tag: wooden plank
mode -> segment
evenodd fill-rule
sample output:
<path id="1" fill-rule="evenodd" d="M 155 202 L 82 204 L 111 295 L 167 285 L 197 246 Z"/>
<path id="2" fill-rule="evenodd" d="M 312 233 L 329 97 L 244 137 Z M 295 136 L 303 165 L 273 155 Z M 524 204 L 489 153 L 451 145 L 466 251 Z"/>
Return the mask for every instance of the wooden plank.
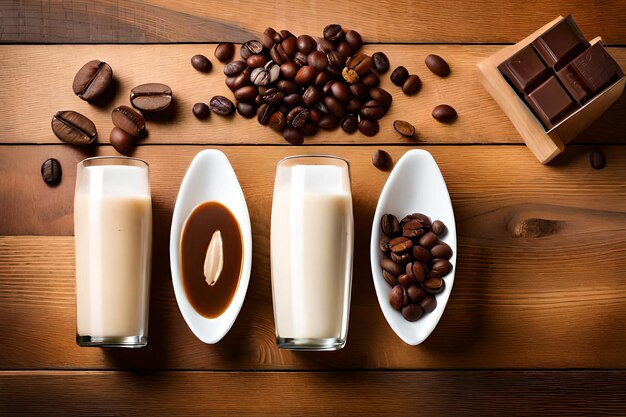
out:
<path id="1" fill-rule="evenodd" d="M 302 373 L 284 372 L 169 372 L 159 373 L 38 371 L 34 372 L 0 372 L 0 412 L 22 415 L 76 415 L 105 413 L 109 415 L 135 414 L 138 410 L 145 415 L 275 415 L 365 415 L 380 414 L 433 416 L 452 415 L 475 416 L 534 416 L 625 415 L 626 371 L 571 371 L 549 372 L 542 371 L 434 372 L 306 372 Z"/>
<path id="2" fill-rule="evenodd" d="M 197 52 L 213 57 L 214 44 L 193 44 L 189 45 L 8 45 L 0 46 L 0 83 L 4 86 L 0 109 L 1 113 L 13 115 L 10 122 L 0 124 L 0 143 L 61 143 L 51 131 L 50 120 L 57 110 L 73 109 L 92 119 L 99 130 L 98 143 L 107 143 L 112 124 L 110 113 L 115 106 L 128 103 L 128 94 L 132 87 L 147 82 L 162 82 L 172 86 L 176 100 L 172 120 L 153 120 L 148 122 L 149 137 L 143 143 L 250 144 L 288 144 L 280 135 L 252 120 L 247 120 L 237 115 L 225 119 L 214 114 L 209 121 L 200 122 L 191 113 L 192 104 L 201 101 L 208 102 L 213 95 L 221 94 L 234 98 L 224 83 L 223 65 L 216 61 L 213 71 L 208 75 L 195 71 L 188 61 Z M 388 115 L 381 120 L 381 131 L 375 138 L 368 138 L 359 133 L 349 135 L 339 129 L 331 132 L 322 131 L 305 142 L 309 144 L 337 144 L 392 143 L 405 144 L 414 142 L 399 135 L 392 127 L 394 119 L 407 120 L 417 126 L 417 143 L 524 143 L 509 120 L 480 84 L 475 64 L 501 48 L 496 46 L 394 45 L 369 45 L 364 51 L 371 53 L 384 48 L 393 66 L 402 64 L 422 78 L 424 88 L 415 96 L 406 96 L 384 76 L 382 85 L 394 95 L 394 102 Z M 87 61 L 96 58 L 111 63 L 116 79 L 116 95 L 106 102 L 96 106 L 78 99 L 70 89 L 75 72 Z M 626 108 L 625 96 L 578 140 L 585 142 L 622 143 L 626 140 L 626 119 L 622 116 Z M 448 60 L 453 71 L 450 77 L 442 79 L 429 72 L 424 64 L 424 56 L 435 52 Z M 443 102 L 457 108 L 460 117 L 452 126 L 439 123 L 431 117 L 432 109 Z M 612 48 L 611 52 L 626 69 L 626 48 Z"/>
<path id="3" fill-rule="evenodd" d="M 293 3 L 282 0 L 269 4 L 259 1 L 240 3 L 227 3 L 215 1 L 189 1 L 172 3 L 166 0 L 113 2 L 104 0 L 34 1 L 3 0 L 0 4 L 0 42 L 106 43 L 151 42 L 216 42 L 220 41 L 243 42 L 261 33 L 268 26 L 319 36 L 325 25 L 336 22 L 361 31 L 368 42 L 484 43 L 489 42 L 512 43 L 517 41 L 559 15 L 571 12 L 588 38 L 601 35 L 611 44 L 626 44 L 626 16 L 622 0 L 604 0 L 600 7 L 583 0 L 569 1 L 566 6 L 557 2 L 506 2 L 491 0 L 470 3 L 459 0 L 440 2 L 419 2 L 382 0 L 374 4 L 364 0 L 356 0 L 346 3 L 329 0 L 300 3 L 295 11 Z"/>
<path id="4" fill-rule="evenodd" d="M 626 343 L 626 291 L 621 282 L 626 265 L 626 148 L 605 147 L 609 160 L 606 169 L 596 172 L 588 166 L 588 147 L 569 147 L 557 166 L 544 167 L 522 146 L 428 147 L 440 165 L 450 191 L 456 215 L 459 240 L 457 278 L 450 302 L 438 328 L 423 346 L 408 347 L 395 336 L 383 318 L 376 301 L 369 268 L 368 244 L 375 203 L 387 175 L 372 168 L 370 160 L 374 147 L 222 147 L 234 165 L 249 205 L 253 228 L 254 256 L 250 288 L 240 316 L 224 341 L 209 347 L 196 340 L 185 324 L 177 308 L 171 288 L 167 248 L 171 215 L 179 184 L 192 157 L 202 146 L 141 146 L 135 155 L 150 162 L 155 217 L 155 232 L 150 342 L 146 350 L 124 351 L 79 348 L 74 344 L 73 241 L 71 237 L 4 236 L 0 242 L 0 368 L 286 369 L 383 368 L 571 368 L 626 367 L 626 357 L 621 353 Z M 355 267 L 348 347 L 337 353 L 297 354 L 275 348 L 269 269 L 269 223 L 275 163 L 284 156 L 298 152 L 335 154 L 350 159 L 356 224 Z M 74 164 L 80 157 L 73 148 L 62 146 L 5 146 L 0 148 L 0 213 L 11 207 L 23 207 L 11 213 L 11 221 L 1 220 L 0 235 L 29 234 L 70 235 Z M 48 189 L 39 178 L 38 166 L 46 156 L 58 157 L 68 175 L 57 188 Z M 408 147 L 387 147 L 396 161 Z M 112 154 L 110 147 L 99 147 L 99 153 Z"/>

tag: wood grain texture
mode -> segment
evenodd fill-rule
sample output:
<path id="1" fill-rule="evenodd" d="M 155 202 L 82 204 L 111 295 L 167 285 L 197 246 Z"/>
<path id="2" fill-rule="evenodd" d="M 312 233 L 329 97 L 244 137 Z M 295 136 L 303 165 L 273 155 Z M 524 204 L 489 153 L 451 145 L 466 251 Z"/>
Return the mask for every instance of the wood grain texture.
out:
<path id="1" fill-rule="evenodd" d="M 298 2 L 297 8 L 292 2 L 282 0 L 269 3 L 261 1 L 235 1 L 227 2 L 195 0 L 182 2 L 129 0 L 123 2 L 75 0 L 66 1 L 58 0 L 36 1 L 2 0 L 0 4 L 0 42 L 39 42 L 72 43 L 217 42 L 222 41 L 243 42 L 261 33 L 268 26 L 290 30 L 295 33 L 319 34 L 326 24 L 335 23 L 361 31 L 368 42 L 403 43 L 513 43 L 559 15 L 571 12 L 587 37 L 603 36 L 609 44 L 626 44 L 626 13 L 621 0 L 606 0 L 596 7 L 583 0 L 566 1 L 511 1 L 487 0 L 479 2 L 466 2 L 459 0 L 440 2 L 423 2 L 382 0 L 374 4 L 365 0 L 342 2 L 330 0 Z"/>
<path id="2" fill-rule="evenodd" d="M 622 400 L 626 394 L 626 373 L 622 371 L 603 371 L 521 372 L 501 371 L 479 372 L 314 372 L 260 372 L 255 373 L 195 372 L 137 373 L 121 372 L 0 372 L 0 413 L 27 415 L 88 415 L 104 413 L 108 415 L 126 415 L 139 413 L 152 416 L 191 415 L 372 415 L 379 411 L 381 415 L 460 416 L 603 416 L 622 415 L 626 414 L 626 405 Z"/>
<path id="3" fill-rule="evenodd" d="M 146 349 L 127 351 L 77 348 L 75 341 L 71 207 L 74 165 L 81 157 L 74 148 L 63 146 L 4 146 L 0 148 L 0 212 L 11 206 L 24 208 L 11 220 L 0 224 L 0 293 L 0 368 L 21 369 L 51 368 L 162 369 L 282 369 L 389 368 L 410 369 L 441 368 L 585 368 L 626 367 L 626 357 L 621 353 L 626 343 L 626 294 L 622 280 L 626 264 L 626 148 L 615 146 L 603 148 L 609 159 L 603 171 L 591 170 L 588 161 L 588 147 L 568 147 L 558 166 L 541 166 L 523 146 L 427 147 L 438 161 L 448 186 L 456 214 L 459 245 L 457 275 L 448 308 L 433 335 L 420 347 L 407 346 L 391 332 L 377 305 L 369 267 L 368 245 L 375 204 L 387 175 L 372 168 L 370 159 L 375 147 L 223 147 L 238 176 L 248 203 L 253 227 L 254 256 L 251 282 L 241 314 L 229 334 L 218 345 L 206 346 L 196 339 L 186 326 L 174 301 L 168 262 L 168 240 L 171 215 L 178 188 L 189 162 L 202 146 L 140 146 L 135 155 L 150 162 L 155 226 L 150 342 Z M 300 152 L 333 154 L 350 159 L 356 227 L 353 295 L 347 348 L 339 352 L 302 354 L 279 350 L 275 347 L 270 282 L 269 247 L 269 223 L 275 163 L 282 157 Z M 47 155 L 57 157 L 68 174 L 57 188 L 48 188 L 39 177 L 38 166 Z M 390 153 L 396 161 L 409 147 L 390 147 Z M 57 237 L 9 236 L 17 234 L 62 235 Z M 110 147 L 98 147 L 98 154 L 114 154 Z"/>
<path id="4" fill-rule="evenodd" d="M 17 115 L 0 124 L 0 143 L 61 143 L 51 130 L 50 121 L 56 111 L 70 109 L 78 111 L 93 120 L 99 131 L 98 143 L 107 143 L 112 124 L 110 114 L 112 109 L 121 104 L 128 104 L 129 91 L 134 86 L 148 82 L 166 82 L 173 90 L 176 100 L 170 120 L 156 119 L 148 120 L 149 136 L 144 143 L 247 144 L 272 144 L 289 145 L 282 137 L 268 128 L 237 115 L 225 118 L 213 114 L 208 121 L 199 121 L 192 115 L 191 108 L 195 102 L 208 102 L 212 96 L 220 94 L 235 99 L 224 83 L 223 65 L 216 60 L 212 72 L 208 75 L 194 71 L 189 62 L 194 53 L 203 53 L 213 58 L 214 44 L 188 45 L 40 45 L 0 45 L 0 84 L 5 85 L 0 103 L 0 112 Z M 501 48 L 497 46 L 393 45 L 370 45 L 364 49 L 370 54 L 382 48 L 388 55 L 393 67 L 402 64 L 422 78 L 423 88 L 417 95 L 408 97 L 389 81 L 389 73 L 381 77 L 383 87 L 393 94 L 394 101 L 390 111 L 381 121 L 381 132 L 371 139 L 359 133 L 347 134 L 339 129 L 330 132 L 322 131 L 306 140 L 306 144 L 437 143 L 524 143 L 510 121 L 480 84 L 476 64 Z M 71 88 L 73 77 L 85 62 L 92 59 L 104 60 L 112 66 L 115 80 L 108 96 L 96 105 L 81 100 L 74 95 Z M 626 139 L 626 94 L 600 120 L 578 138 L 579 142 L 625 143 Z M 425 67 L 424 58 L 428 53 L 436 53 L 446 58 L 451 66 L 452 74 L 444 79 L 435 76 Z M 451 125 L 441 124 L 431 117 L 432 108 L 442 103 L 453 105 L 459 114 L 458 120 Z M 417 127 L 417 141 L 411 141 L 398 134 L 392 127 L 394 119 L 408 120 Z M 626 48 L 610 48 L 611 54 L 626 69 Z"/>

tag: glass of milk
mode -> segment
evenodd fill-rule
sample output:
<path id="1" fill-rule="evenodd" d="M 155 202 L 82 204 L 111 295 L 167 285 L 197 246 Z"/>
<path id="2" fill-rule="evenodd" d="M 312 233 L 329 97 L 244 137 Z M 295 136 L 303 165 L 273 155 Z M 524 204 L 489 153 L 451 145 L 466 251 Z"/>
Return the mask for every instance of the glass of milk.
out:
<path id="1" fill-rule="evenodd" d="M 349 167 L 345 160 L 330 156 L 293 156 L 278 162 L 274 188 L 271 223 L 271 272 L 275 326 L 278 348 L 298 350 L 337 350 L 345 346 L 348 326 L 352 272 L 354 229 Z"/>
<path id="2" fill-rule="evenodd" d="M 140 159 L 121 157 L 100 157 L 86 159 L 78 164 L 75 190 L 74 213 L 76 264 L 77 344 L 81 346 L 139 347 L 147 345 L 152 237 L 152 211 L 148 164 Z"/>

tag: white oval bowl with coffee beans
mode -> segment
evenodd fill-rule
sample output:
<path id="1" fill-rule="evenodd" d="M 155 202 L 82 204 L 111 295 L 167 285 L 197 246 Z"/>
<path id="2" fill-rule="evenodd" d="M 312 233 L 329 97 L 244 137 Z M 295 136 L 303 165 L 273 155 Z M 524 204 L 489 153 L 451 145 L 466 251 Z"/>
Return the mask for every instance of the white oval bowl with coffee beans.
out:
<path id="1" fill-rule="evenodd" d="M 244 195 L 234 171 L 225 154 L 219 150 L 208 149 L 200 152 L 193 159 L 182 182 L 173 213 L 170 237 L 170 262 L 173 286 L 178 306 L 187 324 L 195 335 L 204 343 L 211 344 L 219 342 L 229 331 L 237 318 L 245 298 L 250 278 L 252 257 L 252 242 L 250 218 Z M 198 225 L 197 219 L 214 220 L 213 224 Z M 235 226 L 228 229 L 224 224 L 227 215 Z M 232 278 L 229 288 L 225 288 L 228 269 Z M 232 242 L 238 246 L 236 255 L 232 255 Z M 201 213 L 197 210 L 204 208 L 218 211 Z M 215 226 L 215 213 L 223 216 L 217 219 L 219 226 Z M 236 263 L 234 271 L 227 265 Z M 195 237 L 190 240 L 185 239 L 193 233 Z M 238 230 L 241 235 L 231 239 Z M 222 307 L 215 310 L 216 302 Z"/>
<path id="2" fill-rule="evenodd" d="M 429 152 L 417 149 L 409 151 L 397 162 L 382 191 L 373 221 L 370 251 L 371 267 L 377 297 L 382 311 L 387 321 L 396 334 L 407 344 L 418 345 L 427 339 L 439 322 L 445 309 L 454 283 L 457 245 L 454 212 L 444 179 L 435 160 Z"/>

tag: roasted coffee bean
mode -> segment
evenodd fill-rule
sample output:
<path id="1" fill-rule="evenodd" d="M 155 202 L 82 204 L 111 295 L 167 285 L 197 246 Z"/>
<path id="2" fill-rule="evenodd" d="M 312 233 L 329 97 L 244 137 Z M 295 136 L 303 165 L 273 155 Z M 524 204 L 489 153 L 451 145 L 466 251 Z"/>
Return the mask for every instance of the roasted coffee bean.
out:
<path id="1" fill-rule="evenodd" d="M 251 103 L 239 101 L 236 106 L 237 110 L 237 111 L 242 117 L 250 119 L 256 116 L 257 109 L 257 105 L 255 103 Z"/>
<path id="2" fill-rule="evenodd" d="M 261 54 L 253 54 L 248 57 L 246 61 L 247 65 L 251 68 L 256 68 L 263 67 L 268 61 L 267 57 L 265 55 Z"/>
<path id="3" fill-rule="evenodd" d="M 387 110 L 382 104 L 374 100 L 369 100 L 365 102 L 360 110 L 360 115 L 364 118 L 377 120 L 382 118 L 385 114 Z"/>
<path id="4" fill-rule="evenodd" d="M 110 133 L 110 142 L 113 147 L 117 151 L 121 154 L 125 155 L 129 155 L 132 151 L 134 146 L 135 141 L 135 137 L 130 134 L 122 129 L 118 127 L 114 127 Z"/>
<path id="5" fill-rule="evenodd" d="M 407 216 L 403 219 L 401 220 L 401 224 L 403 224 L 409 221 L 413 220 L 417 220 L 425 226 L 430 227 L 431 225 L 431 221 L 429 217 L 421 213 L 412 213 L 411 215 Z"/>
<path id="6" fill-rule="evenodd" d="M 130 101 L 133 107 L 144 112 L 150 112 L 161 111 L 169 107 L 173 98 L 171 88 L 165 84 L 155 83 L 146 83 L 133 88 L 130 94 Z"/>
<path id="7" fill-rule="evenodd" d="M 334 43 L 322 37 L 314 37 L 314 39 L 316 43 L 316 50 L 324 53 L 325 54 L 336 49 Z"/>
<path id="8" fill-rule="evenodd" d="M 344 41 L 340 42 L 337 47 L 337 51 L 346 59 L 353 55 L 353 50 L 349 43 L 348 42 L 344 40 Z"/>
<path id="9" fill-rule="evenodd" d="M 330 90 L 335 98 L 343 102 L 348 102 L 352 97 L 352 96 L 348 87 L 346 84 L 340 81 L 333 82 L 330 87 Z"/>
<path id="10" fill-rule="evenodd" d="M 417 303 L 427 296 L 428 294 L 421 285 L 417 284 L 412 284 L 407 290 L 408 295 L 411 300 L 412 301 L 416 303 Z"/>
<path id="11" fill-rule="evenodd" d="M 234 92 L 234 96 L 236 100 L 243 101 L 247 101 L 249 102 L 254 100 L 258 93 L 258 89 L 254 86 L 244 86 L 246 87 L 242 87 Z"/>
<path id="12" fill-rule="evenodd" d="M 392 289 L 390 293 L 390 304 L 393 308 L 400 311 L 405 304 L 405 298 L 408 302 L 408 296 L 404 287 L 400 285 L 395 285 Z"/>
<path id="13" fill-rule="evenodd" d="M 589 160 L 592 167 L 597 170 L 603 169 L 606 165 L 606 160 L 605 156 L 601 150 L 597 149 L 596 149 L 591 152 Z"/>
<path id="14" fill-rule="evenodd" d="M 403 287 L 407 289 L 413 284 L 413 280 L 406 274 L 402 274 L 397 278 L 398 284 L 402 285 Z"/>
<path id="15" fill-rule="evenodd" d="M 294 57 L 296 52 L 297 52 L 296 40 L 295 36 L 291 36 L 286 38 L 285 38 L 281 44 L 284 51 L 288 58 L 292 58 Z"/>
<path id="16" fill-rule="evenodd" d="M 143 116 L 128 106 L 122 105 L 117 107 L 112 111 L 111 116 L 113 124 L 123 130 L 135 137 L 141 137 L 145 136 L 145 121 Z"/>
<path id="17" fill-rule="evenodd" d="M 269 80 L 270 84 L 272 84 L 277 81 L 280 76 L 281 71 L 280 70 L 280 65 L 277 64 L 272 61 L 268 61 L 264 67 L 264 68 L 267 72 L 269 75 Z"/>
<path id="18" fill-rule="evenodd" d="M 422 284 L 426 291 L 432 294 L 437 294 L 443 291 L 445 287 L 445 283 L 441 277 L 432 276 L 425 280 Z"/>
<path id="19" fill-rule="evenodd" d="M 339 120 L 335 117 L 333 115 L 327 114 L 326 114 L 321 119 L 318 124 L 320 128 L 327 130 L 331 130 L 337 128 L 339 124 Z M 317 103 L 320 104 L 322 103 Z"/>
<path id="20" fill-rule="evenodd" d="M 419 244 L 426 249 L 430 250 L 431 249 L 437 244 L 438 240 L 438 239 L 437 235 L 432 232 L 428 232 L 423 235 L 419 240 Z"/>
<path id="21" fill-rule="evenodd" d="M 452 107 L 446 104 L 442 104 L 435 107 L 432 112 L 432 117 L 440 122 L 445 123 L 451 123 L 457 118 L 457 114 L 456 110 Z"/>
<path id="22" fill-rule="evenodd" d="M 435 259 L 432 264 L 431 271 L 431 272 L 435 272 L 442 276 L 442 277 L 447 275 L 452 269 L 452 265 L 448 260 L 442 259 Z"/>
<path id="23" fill-rule="evenodd" d="M 375 151 L 372 157 L 372 162 L 375 167 L 382 171 L 385 171 L 389 169 L 391 165 L 391 157 L 386 151 L 378 149 L 380 150 Z M 399 222 L 398 225 L 399 227 Z"/>
<path id="24" fill-rule="evenodd" d="M 332 94 L 331 90 L 332 86 L 335 82 L 334 80 L 329 80 L 322 88 L 322 93 L 326 95 L 328 95 Z"/>
<path id="25" fill-rule="evenodd" d="M 302 127 L 309 119 L 310 113 L 308 109 L 302 106 L 299 106 L 292 109 L 287 116 L 287 124 L 293 127 L 298 128 Z"/>
<path id="26" fill-rule="evenodd" d="M 347 114 L 341 121 L 340 125 L 342 130 L 348 133 L 352 133 L 356 131 L 358 126 L 358 119 L 356 115 L 354 114 Z"/>
<path id="27" fill-rule="evenodd" d="M 378 76 L 371 71 L 369 71 L 363 75 L 359 77 L 361 83 L 368 87 L 378 87 L 380 84 L 380 80 Z"/>
<path id="28" fill-rule="evenodd" d="M 401 237 L 396 237 L 390 240 L 390 245 L 391 251 L 397 253 L 405 251 L 409 249 L 413 246 L 413 244 L 411 240 L 405 237 L 399 236 Z"/>
<path id="29" fill-rule="evenodd" d="M 226 84 L 233 92 L 240 88 L 249 84 L 250 84 L 250 72 L 248 68 L 247 68 L 237 75 L 233 77 L 226 77 Z"/>
<path id="30" fill-rule="evenodd" d="M 274 130 L 278 132 L 281 132 L 285 126 L 286 122 L 286 118 L 284 114 L 279 111 L 275 111 L 270 117 L 268 122 L 268 126 Z"/>
<path id="31" fill-rule="evenodd" d="M 421 318 L 423 314 L 423 312 L 420 306 L 416 304 L 408 304 L 402 308 L 402 315 L 407 321 L 414 322 Z"/>
<path id="32" fill-rule="evenodd" d="M 353 51 L 354 52 L 358 51 L 361 47 L 363 43 L 363 41 L 361 35 L 357 32 L 353 30 L 348 30 L 345 34 L 345 39 L 349 44 Z"/>
<path id="33" fill-rule="evenodd" d="M 304 92 L 302 96 L 303 101 L 306 106 L 309 107 L 315 104 L 320 100 L 322 96 L 318 88 L 314 86 L 309 86 Z"/>
<path id="34" fill-rule="evenodd" d="M 302 134 L 299 130 L 295 128 L 290 126 L 286 126 L 283 131 L 283 137 L 291 144 L 296 145 L 300 145 L 304 142 L 304 138 Z"/>
<path id="35" fill-rule="evenodd" d="M 195 103 L 193 107 L 192 111 L 195 117 L 201 120 L 207 119 L 210 115 L 210 109 L 208 105 L 204 103 Z"/>
<path id="36" fill-rule="evenodd" d="M 279 65 L 283 64 L 285 62 L 289 61 L 289 57 L 285 51 L 282 45 L 283 44 L 275 44 L 270 51 L 270 56 L 275 63 Z"/>
<path id="37" fill-rule="evenodd" d="M 390 256 L 391 258 L 394 262 L 402 264 L 406 264 L 406 263 L 411 261 L 411 254 L 407 252 L 399 253 L 390 252 Z"/>
<path id="38" fill-rule="evenodd" d="M 86 63 L 77 73 L 74 78 L 72 86 L 73 92 L 80 98 L 86 101 L 92 101 L 101 95 L 109 85 L 112 79 L 112 70 L 108 63 L 97 60 L 93 60 Z"/>
<path id="39" fill-rule="evenodd" d="M 295 35 L 288 30 L 282 30 L 281 29 L 280 34 L 284 41 L 285 40 L 290 37 L 295 37 Z"/>
<path id="40" fill-rule="evenodd" d="M 323 71 L 318 73 L 314 81 L 314 85 L 319 88 L 323 87 L 329 80 L 330 78 L 329 74 Z"/>
<path id="41" fill-rule="evenodd" d="M 390 259 L 391 258 L 384 257 L 380 260 L 380 264 L 381 268 L 385 270 L 394 276 L 397 277 L 404 273 L 404 268 L 400 265 Z M 391 241 L 390 244 L 391 246 Z"/>
<path id="42" fill-rule="evenodd" d="M 374 87 L 369 90 L 369 94 L 371 98 L 372 99 L 384 105 L 389 105 L 392 101 L 392 97 L 390 93 L 383 89 L 378 87 Z"/>
<path id="43" fill-rule="evenodd" d="M 318 124 L 319 124 L 323 116 L 321 112 L 315 108 L 310 108 L 310 118 L 311 122 Z"/>
<path id="44" fill-rule="evenodd" d="M 266 103 L 260 106 L 257 111 L 257 116 L 258 122 L 262 125 L 267 125 L 271 116 L 274 112 L 274 107 Z"/>
<path id="45" fill-rule="evenodd" d="M 416 261 L 411 264 L 411 270 L 412 274 L 418 282 L 422 282 L 425 278 L 427 273 L 426 268 L 421 262 L 417 261 Z"/>
<path id="46" fill-rule="evenodd" d="M 346 110 L 351 113 L 358 113 L 363 105 L 364 104 L 360 101 L 356 99 L 351 99 L 348 103 L 346 107 Z"/>
<path id="47" fill-rule="evenodd" d="M 313 51 L 317 45 L 315 41 L 312 36 L 306 35 L 302 35 L 297 38 L 296 44 L 298 51 L 306 55 Z"/>
<path id="48" fill-rule="evenodd" d="M 341 40 L 345 35 L 345 34 L 340 24 L 331 24 L 327 26 L 326 26 L 323 31 L 324 38 L 328 40 L 333 42 Z"/>
<path id="49" fill-rule="evenodd" d="M 325 53 L 317 50 L 308 54 L 307 59 L 308 65 L 313 67 L 321 71 L 326 69 L 328 65 L 328 60 Z"/>
<path id="50" fill-rule="evenodd" d="M 411 238 L 417 238 L 423 235 L 426 231 L 423 225 L 416 220 L 411 221 L 413 222 L 409 222 L 402 225 L 403 236 Z"/>
<path id="51" fill-rule="evenodd" d="M 318 71 L 315 67 L 306 65 L 301 67 L 298 71 L 295 77 L 295 83 L 302 85 L 308 85 L 312 84 Z"/>
<path id="52" fill-rule="evenodd" d="M 421 88 L 422 83 L 420 79 L 417 75 L 413 74 L 414 75 L 409 75 L 402 87 L 402 90 L 404 94 L 408 95 L 412 95 L 417 93 Z"/>
<path id="53" fill-rule="evenodd" d="M 415 134 L 415 127 L 411 124 L 405 121 L 400 120 L 396 120 L 393 125 L 395 130 L 400 134 L 406 137 L 412 138 Z"/>
<path id="54" fill-rule="evenodd" d="M 59 183 L 61 179 L 62 175 L 62 170 L 59 161 L 53 158 L 49 158 L 43 163 L 41 167 L 41 174 L 42 178 L 46 184 L 51 185 L 55 185 Z"/>
<path id="55" fill-rule="evenodd" d="M 390 239 L 388 236 L 384 236 L 384 234 L 379 243 L 379 247 L 382 252 L 387 254 L 390 252 L 390 248 L 389 243 Z"/>
<path id="56" fill-rule="evenodd" d="M 443 234 L 445 232 L 446 228 L 445 224 L 441 221 L 437 220 L 432 223 L 431 230 L 434 233 L 439 236 Z"/>
<path id="57" fill-rule="evenodd" d="M 341 119 L 345 114 L 345 108 L 339 100 L 332 96 L 326 96 L 324 99 L 324 104 L 328 109 L 337 119 Z"/>
<path id="58" fill-rule="evenodd" d="M 435 310 L 437 303 L 436 299 L 432 294 L 428 294 L 427 296 L 422 299 L 418 302 L 419 306 L 423 309 L 425 313 L 429 313 Z"/>
<path id="59" fill-rule="evenodd" d="M 432 260 L 432 256 L 430 252 L 426 249 L 418 245 L 414 245 L 412 249 L 413 258 L 417 261 L 418 261 L 427 266 L 431 264 Z"/>
<path id="60" fill-rule="evenodd" d="M 399 87 L 402 87 L 408 78 L 409 77 L 409 73 L 407 69 L 403 66 L 398 66 L 398 67 L 394 69 L 394 70 L 390 76 L 390 78 L 393 84 Z"/>
<path id="61" fill-rule="evenodd" d="M 381 228 L 384 234 L 389 237 L 396 237 L 400 236 L 401 232 L 401 227 L 399 222 L 397 218 L 392 214 L 384 214 L 381 219 Z"/>
<path id="62" fill-rule="evenodd" d="M 266 28 L 261 38 L 261 42 L 266 49 L 270 50 L 276 42 L 274 39 L 277 34 L 280 38 L 280 36 L 273 28 L 270 27 Z M 277 41 L 282 41 L 282 36 L 281 38 L 281 39 Z"/>
<path id="63" fill-rule="evenodd" d="M 250 77 L 250 81 L 254 84 L 258 86 L 266 86 L 270 84 L 270 73 L 263 68 L 256 68 L 251 71 Z"/>
<path id="64" fill-rule="evenodd" d="M 314 123 L 309 120 L 309 121 L 299 128 L 299 130 L 303 135 L 308 136 L 312 136 L 316 134 L 318 130 L 318 125 Z"/>
<path id="65" fill-rule="evenodd" d="M 346 66 L 349 70 L 353 70 L 360 76 L 364 74 L 370 70 L 373 65 L 373 61 L 371 57 L 362 53 L 358 53 L 354 55 L 347 61 Z"/>
<path id="66" fill-rule="evenodd" d="M 372 55 L 372 57 L 376 71 L 382 74 L 387 72 L 389 70 L 390 66 L 389 61 L 386 55 L 382 52 L 377 52 Z"/>
<path id="67" fill-rule="evenodd" d="M 223 96 L 218 95 L 213 97 L 210 101 L 209 106 L 212 111 L 217 114 L 222 116 L 226 116 L 231 114 L 235 111 L 235 107 L 231 100 Z"/>
<path id="68" fill-rule="evenodd" d="M 429 70 L 434 74 L 440 77 L 447 77 L 450 73 L 450 69 L 448 63 L 441 57 L 437 55 L 431 54 L 425 58 L 425 63 Z"/>
<path id="69" fill-rule="evenodd" d="M 222 62 L 226 62 L 230 61 L 233 57 L 235 49 L 235 45 L 231 43 L 220 43 L 216 48 L 214 55 L 218 60 Z"/>
<path id="70" fill-rule="evenodd" d="M 335 74 L 339 74 L 346 62 L 346 58 L 337 51 L 335 50 L 327 53 L 326 56 L 329 64 L 327 69 L 330 71 L 331 69 Z"/>
<path id="71" fill-rule="evenodd" d="M 361 81 L 357 73 L 354 70 L 346 68 L 343 69 L 341 74 L 345 81 L 346 81 L 351 84 L 357 83 Z"/>
<path id="72" fill-rule="evenodd" d="M 295 82 L 288 80 L 280 80 L 276 83 L 276 87 L 282 91 L 287 95 L 288 94 L 300 93 L 300 87 Z"/>
<path id="73" fill-rule="evenodd" d="M 89 119 L 81 114 L 74 111 L 66 110 L 68 111 L 60 111 L 55 114 L 52 119 L 51 126 L 54 134 L 62 141 L 73 145 L 86 145 L 91 143 L 97 138 L 97 131 L 93 122 Z"/>
<path id="74" fill-rule="evenodd" d="M 262 94 L 261 95 L 263 102 L 273 105 L 277 105 L 278 104 L 282 101 L 284 97 L 284 93 L 276 88 L 269 88 Z"/>
<path id="75" fill-rule="evenodd" d="M 439 258 L 449 260 L 452 256 L 452 250 L 449 245 L 443 242 L 441 242 L 436 245 L 430 250 L 433 257 L 434 258 Z"/>
<path id="76" fill-rule="evenodd" d="M 352 95 L 359 100 L 365 101 L 369 99 L 369 88 L 363 84 L 359 83 L 355 83 L 357 84 L 352 84 L 348 87 Z"/>
<path id="77" fill-rule="evenodd" d="M 254 54 L 258 54 L 262 53 L 264 49 L 263 45 L 260 41 L 256 40 L 251 40 L 244 43 L 241 47 L 240 53 L 242 58 L 245 60 L 250 56 Z"/>
<path id="78" fill-rule="evenodd" d="M 201 54 L 196 54 L 198 55 L 194 55 L 191 59 L 191 63 L 192 67 L 198 71 L 203 72 L 209 72 L 212 68 L 212 64 L 210 60 L 205 56 Z"/>
<path id="79" fill-rule="evenodd" d="M 246 62 L 241 60 L 231 62 L 225 66 L 223 71 L 226 76 L 230 77 L 235 76 L 241 73 L 247 66 Z"/>
<path id="80" fill-rule="evenodd" d="M 379 129 L 379 125 L 377 121 L 376 120 L 366 119 L 362 119 L 359 123 L 358 128 L 360 132 L 366 136 L 370 137 L 374 136 L 378 133 Z"/>
<path id="81" fill-rule="evenodd" d="M 298 67 L 301 67 L 305 65 L 308 65 L 308 56 L 300 52 L 297 52 L 293 60 L 294 64 Z"/>
<path id="82" fill-rule="evenodd" d="M 298 68 L 294 62 L 293 61 L 289 61 L 284 63 L 280 66 L 280 72 L 282 76 L 283 77 L 287 79 L 293 79 L 297 73 L 298 72 Z"/>
<path id="83" fill-rule="evenodd" d="M 398 285 L 398 281 L 396 277 L 395 277 L 391 274 L 385 270 L 383 269 L 382 271 L 382 275 L 385 280 L 389 285 L 393 287 L 393 286 Z"/>

